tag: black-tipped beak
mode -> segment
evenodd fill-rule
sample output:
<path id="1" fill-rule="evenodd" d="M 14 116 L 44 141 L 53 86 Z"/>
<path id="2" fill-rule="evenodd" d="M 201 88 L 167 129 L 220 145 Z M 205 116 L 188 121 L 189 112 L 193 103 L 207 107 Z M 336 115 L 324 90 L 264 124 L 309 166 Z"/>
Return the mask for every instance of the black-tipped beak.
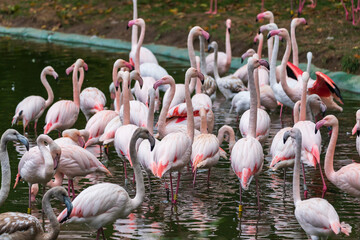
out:
<path id="1" fill-rule="evenodd" d="M 282 37 L 281 42 L 284 43 L 284 39 Z"/>
<path id="2" fill-rule="evenodd" d="M 64 202 L 66 206 L 67 210 L 67 216 L 63 219 L 62 219 L 60 223 L 64 222 L 69 219 L 73 209 L 73 206 L 69 197 L 68 196 L 64 196 Z"/>
<path id="3" fill-rule="evenodd" d="M 24 136 L 20 134 L 17 134 L 16 136 L 19 141 L 26 147 L 27 151 L 29 151 L 29 143 L 28 139 Z"/>
<path id="4" fill-rule="evenodd" d="M 207 40 L 208 45 L 210 42 L 211 36 L 210 35 L 208 39 Z"/>
<path id="5" fill-rule="evenodd" d="M 128 24 L 126 27 L 127 31 L 129 28 Z"/>
<path id="6" fill-rule="evenodd" d="M 356 132 L 358 137 L 360 136 L 360 130 L 356 130 L 358 131 Z"/>
<path id="7" fill-rule="evenodd" d="M 285 144 L 287 140 L 290 136 L 290 131 L 286 131 L 283 136 L 283 143 Z"/>
<path id="8" fill-rule="evenodd" d="M 151 135 L 149 139 L 150 143 L 151 150 L 152 152 L 155 146 L 155 138 Z"/>
<path id="9" fill-rule="evenodd" d="M 268 32 L 267 39 L 271 38 L 271 34 L 269 33 Z"/>
<path id="10" fill-rule="evenodd" d="M 229 34 L 231 34 L 231 28 L 228 29 Z"/>
<path id="11" fill-rule="evenodd" d="M 116 85 L 115 90 L 118 91 L 119 87 L 118 85 L 117 87 Z"/>
<path id="12" fill-rule="evenodd" d="M 245 59 L 241 58 L 241 64 L 245 61 L 243 60 Z"/>
<path id="13" fill-rule="evenodd" d="M 259 28 L 258 34 L 261 34 L 261 32 Z"/>
<path id="14" fill-rule="evenodd" d="M 210 52 L 212 48 L 211 45 L 208 45 L 208 47 L 207 51 Z"/>
<path id="15" fill-rule="evenodd" d="M 316 126 L 315 129 L 315 134 L 317 134 L 318 130 Z"/>
<path id="16" fill-rule="evenodd" d="M 58 84 L 60 81 L 59 77 L 55 78 L 56 83 Z"/>
<path id="17" fill-rule="evenodd" d="M 258 18 L 256 16 L 256 22 L 258 22 Z"/>

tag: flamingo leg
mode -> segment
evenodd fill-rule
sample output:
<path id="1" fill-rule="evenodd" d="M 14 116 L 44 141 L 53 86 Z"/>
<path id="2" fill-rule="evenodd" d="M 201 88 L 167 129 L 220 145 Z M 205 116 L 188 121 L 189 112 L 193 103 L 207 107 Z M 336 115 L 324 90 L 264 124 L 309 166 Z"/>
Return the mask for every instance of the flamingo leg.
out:
<path id="1" fill-rule="evenodd" d="M 207 181 L 208 187 L 209 185 L 210 175 L 211 169 L 210 167 L 208 171 Z"/>
<path id="2" fill-rule="evenodd" d="M 205 12 L 207 14 L 211 14 L 212 12 L 212 10 L 213 0 L 210 0 L 210 7 L 209 11 Z"/>
<path id="3" fill-rule="evenodd" d="M 196 170 L 193 176 L 194 177 L 193 180 L 193 187 L 195 187 L 195 183 L 197 174 L 197 172 Z"/>
<path id="4" fill-rule="evenodd" d="M 280 113 L 280 121 L 282 118 L 282 114 L 283 108 L 283 104 L 281 104 Z"/>
<path id="5" fill-rule="evenodd" d="M 35 132 L 36 131 L 37 125 L 37 120 L 35 120 L 34 127 Z"/>
<path id="6" fill-rule="evenodd" d="M 126 160 L 124 160 L 124 169 L 125 179 L 127 179 L 127 175 L 126 166 Z"/>
<path id="7" fill-rule="evenodd" d="M 29 184 L 29 203 L 28 201 L 29 205 L 27 211 L 28 214 L 31 214 L 31 190 L 32 184 Z"/>
<path id="8" fill-rule="evenodd" d="M 256 185 L 257 197 L 258 211 L 260 212 L 261 211 L 260 206 L 260 192 L 259 187 L 258 178 L 256 178 Z"/>
<path id="9" fill-rule="evenodd" d="M 217 0 L 215 0 L 215 5 L 214 3 L 215 10 L 211 13 L 213 14 L 217 14 Z"/>
<path id="10" fill-rule="evenodd" d="M 103 229 L 102 227 L 98 229 L 97 234 L 96 240 L 99 240 L 100 234 L 101 232 L 103 240 L 106 240 Z"/>
<path id="11" fill-rule="evenodd" d="M 170 200 L 169 197 L 169 187 L 167 183 L 166 184 L 166 179 L 165 182 L 165 188 L 167 196 L 167 200 L 169 201 Z"/>
<path id="12" fill-rule="evenodd" d="M 305 172 L 304 168 L 304 164 L 302 163 L 301 162 L 302 168 L 303 179 L 304 191 L 304 198 L 307 199 L 308 192 L 306 182 Z"/>
<path id="13" fill-rule="evenodd" d="M 242 209 L 243 211 L 242 206 L 243 208 L 242 201 L 242 187 L 240 183 L 239 188 L 239 193 L 240 197 L 238 198 L 240 198 L 239 207 L 239 217 L 243 216 L 242 215 Z"/>
<path id="14" fill-rule="evenodd" d="M 327 190 L 327 188 L 324 177 L 322 172 L 320 162 L 319 164 L 319 170 L 321 175 L 323 186 L 322 198 L 324 198 L 325 194 Z"/>
<path id="15" fill-rule="evenodd" d="M 171 198 L 172 204 L 174 199 L 173 190 L 172 180 L 172 176 L 171 172 L 169 172 L 170 176 L 170 180 L 171 194 Z"/>
<path id="16" fill-rule="evenodd" d="M 70 182 L 71 180 L 70 184 L 71 182 L 72 194 L 72 200 L 74 200 L 76 196 L 75 193 L 73 181 L 71 178 Z"/>
<path id="17" fill-rule="evenodd" d="M 179 186 L 181 173 L 179 172 L 178 171 L 178 176 L 176 190 L 174 197 L 174 204 L 176 204 L 177 200 Z"/>
<path id="18" fill-rule="evenodd" d="M 70 184 L 70 180 L 68 178 L 68 196 L 70 196 L 70 188 L 71 188 Z"/>

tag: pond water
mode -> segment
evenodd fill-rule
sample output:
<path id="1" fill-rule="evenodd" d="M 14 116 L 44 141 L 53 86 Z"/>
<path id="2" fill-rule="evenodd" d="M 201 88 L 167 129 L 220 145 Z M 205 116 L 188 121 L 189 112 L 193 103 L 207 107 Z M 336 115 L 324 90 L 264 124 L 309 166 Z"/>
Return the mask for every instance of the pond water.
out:
<path id="1" fill-rule="evenodd" d="M 207 171 L 199 171 L 195 188 L 193 188 L 191 172 L 184 169 L 180 185 L 178 201 L 176 207 L 167 201 L 162 182 L 152 176 L 152 193 L 149 192 L 148 182 L 146 180 L 146 197 L 144 203 L 126 219 L 119 219 L 114 223 L 105 227 L 106 239 L 261 239 L 306 239 L 306 235 L 295 219 L 292 195 L 292 170 L 287 170 L 285 192 L 283 188 L 283 171 L 275 172 L 268 168 L 270 162 L 269 149 L 273 137 L 279 129 L 292 125 L 291 110 L 286 109 L 281 123 L 277 112 L 271 114 L 271 133 L 264 146 L 265 164 L 259 179 L 261 190 L 261 213 L 257 211 L 255 184 L 254 180 L 248 191 L 243 192 L 244 209 L 241 218 L 238 214 L 239 194 L 239 182 L 232 170 L 228 160 L 221 159 L 218 165 L 212 169 L 209 187 L 206 182 Z M 0 84 L 1 97 L 0 126 L 0 133 L 11 127 L 11 121 L 17 104 L 25 97 L 31 95 L 47 96 L 39 78 L 40 73 L 45 66 L 52 65 L 59 75 L 60 83 L 56 83 L 50 76 L 48 80 L 54 91 L 55 101 L 62 99 L 72 99 L 72 88 L 71 77 L 65 75 L 65 69 L 78 58 L 83 58 L 89 67 L 83 87 L 94 86 L 103 91 L 108 99 L 107 106 L 111 106 L 108 87 L 111 81 L 112 65 L 117 58 L 128 59 L 128 52 L 109 52 L 88 48 L 75 48 L 47 43 L 37 43 L 6 38 L 0 38 L 0 53 L 2 57 L 0 64 L 1 79 Z M 359 95 L 342 91 L 344 99 L 344 113 L 333 113 L 339 118 L 340 128 L 339 137 L 335 155 L 335 170 L 354 161 L 359 162 L 359 157 L 355 145 L 355 137 L 349 135 L 355 122 L 355 113 L 359 106 Z M 341 220 L 351 224 L 353 233 L 345 239 L 360 239 L 360 201 L 340 191 L 327 180 L 328 191 L 325 198 L 336 208 Z M 111 182 L 124 186 L 125 182 L 123 168 L 123 162 L 117 155 L 114 148 L 110 148 L 109 157 L 100 156 L 97 147 L 91 149 L 108 168 L 114 177 L 101 176 L 75 179 L 76 193 L 97 182 Z M 214 101 L 215 125 L 214 134 L 224 123 L 232 126 L 236 132 L 236 139 L 240 138 L 236 114 L 229 114 L 230 102 L 219 97 Z M 28 184 L 22 181 L 15 190 L 11 189 L 9 196 L 4 205 L 0 208 L 0 212 L 13 211 L 26 212 L 28 200 Z M 58 239 L 96 239 L 96 231 L 79 224 L 63 224 Z M 182 82 L 188 63 L 169 59 L 159 58 L 161 63 L 178 82 Z M 319 171 L 312 168 L 306 168 L 310 197 L 320 197 L 322 187 Z M 25 150 L 22 145 L 10 143 L 8 147 L 12 174 L 12 185 L 14 182 L 18 163 Z M 33 205 L 33 214 L 41 219 L 41 192 Z M 130 173 L 126 188 L 131 196 L 135 196 L 135 187 L 132 183 L 132 169 L 128 168 Z M 326 132 L 322 129 L 322 163 L 329 138 Z M 86 123 L 84 115 L 80 113 L 74 128 L 83 129 Z M 36 136 L 32 126 L 26 135 L 34 147 Z M 56 201 L 52 201 L 56 214 L 65 207 Z M 38 134 L 42 133 L 45 115 L 40 118 L 38 125 Z M 23 126 L 14 126 L 21 134 Z M 56 138 L 58 133 L 52 132 L 49 136 Z M 343 240 L 344 236 L 338 236 L 334 238 Z"/>

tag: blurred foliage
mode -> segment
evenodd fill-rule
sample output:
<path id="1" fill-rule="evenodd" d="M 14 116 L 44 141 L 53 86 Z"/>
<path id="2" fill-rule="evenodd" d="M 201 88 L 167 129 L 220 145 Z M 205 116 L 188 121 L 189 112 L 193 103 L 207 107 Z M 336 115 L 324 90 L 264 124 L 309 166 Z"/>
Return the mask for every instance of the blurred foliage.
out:
<path id="1" fill-rule="evenodd" d="M 349 73 L 356 73 L 360 68 L 360 51 L 356 51 L 359 53 L 353 53 L 344 55 L 341 60 L 341 62 L 342 70 Z"/>

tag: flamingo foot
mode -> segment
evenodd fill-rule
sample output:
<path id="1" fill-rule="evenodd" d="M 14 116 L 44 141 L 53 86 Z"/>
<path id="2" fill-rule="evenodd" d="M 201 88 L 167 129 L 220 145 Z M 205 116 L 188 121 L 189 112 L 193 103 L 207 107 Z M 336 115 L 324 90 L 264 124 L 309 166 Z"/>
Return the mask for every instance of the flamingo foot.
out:
<path id="1" fill-rule="evenodd" d="M 209 11 L 205 12 L 205 14 L 212 14 L 212 10 L 210 9 Z"/>

